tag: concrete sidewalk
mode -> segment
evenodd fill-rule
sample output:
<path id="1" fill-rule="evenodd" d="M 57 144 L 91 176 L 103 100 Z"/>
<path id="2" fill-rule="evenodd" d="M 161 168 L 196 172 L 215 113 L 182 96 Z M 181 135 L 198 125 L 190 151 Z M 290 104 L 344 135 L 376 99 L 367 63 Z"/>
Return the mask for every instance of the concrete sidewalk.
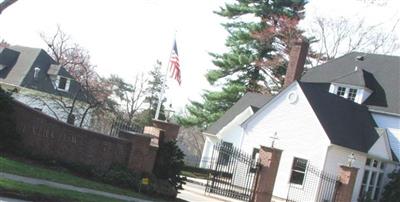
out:
<path id="1" fill-rule="evenodd" d="M 110 193 L 91 189 L 85 188 L 69 185 L 59 183 L 46 180 L 38 179 L 34 178 L 26 177 L 0 172 L 0 178 L 8 179 L 12 180 L 29 184 L 38 185 L 45 185 L 51 187 L 67 190 L 75 191 L 84 193 L 88 193 L 107 197 L 126 201 L 143 202 L 152 202 L 152 201 L 131 197 L 123 195 Z"/>
<path id="2" fill-rule="evenodd" d="M 30 202 L 28 201 L 20 200 L 18 199 L 14 199 L 5 197 L 1 197 L 0 195 L 0 202 Z"/>

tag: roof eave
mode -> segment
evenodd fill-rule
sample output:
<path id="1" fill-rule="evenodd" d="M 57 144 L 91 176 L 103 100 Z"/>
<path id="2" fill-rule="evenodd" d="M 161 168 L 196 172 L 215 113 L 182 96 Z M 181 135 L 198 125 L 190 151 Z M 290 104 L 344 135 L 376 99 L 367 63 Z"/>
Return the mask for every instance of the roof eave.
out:
<path id="1" fill-rule="evenodd" d="M 369 111 L 375 113 L 383 114 L 385 115 L 389 115 L 393 116 L 400 117 L 400 114 L 396 113 L 389 112 L 373 109 L 371 109 L 370 106 L 367 105 Z"/>

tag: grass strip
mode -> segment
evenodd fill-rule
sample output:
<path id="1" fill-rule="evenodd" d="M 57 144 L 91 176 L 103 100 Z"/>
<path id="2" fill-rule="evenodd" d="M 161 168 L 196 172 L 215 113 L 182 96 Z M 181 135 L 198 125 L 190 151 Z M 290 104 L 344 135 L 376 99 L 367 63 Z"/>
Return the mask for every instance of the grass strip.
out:
<path id="1" fill-rule="evenodd" d="M 35 178 L 47 180 L 56 182 L 66 184 L 107 192 L 124 195 L 145 199 L 149 200 L 150 198 L 136 192 L 120 188 L 114 187 L 110 185 L 97 182 L 78 177 L 62 171 L 54 171 L 49 169 L 41 168 L 37 166 L 31 165 L 6 158 L 0 156 L 0 171 L 17 175 Z"/>
<path id="2" fill-rule="evenodd" d="M 74 191 L 59 189 L 50 187 L 43 185 L 33 185 L 6 179 L 0 178 L 0 194 L 3 194 L 7 196 L 15 197 L 27 200 L 38 201 L 73 201 L 96 202 L 106 202 L 121 201 L 119 200 L 102 196 Z"/>

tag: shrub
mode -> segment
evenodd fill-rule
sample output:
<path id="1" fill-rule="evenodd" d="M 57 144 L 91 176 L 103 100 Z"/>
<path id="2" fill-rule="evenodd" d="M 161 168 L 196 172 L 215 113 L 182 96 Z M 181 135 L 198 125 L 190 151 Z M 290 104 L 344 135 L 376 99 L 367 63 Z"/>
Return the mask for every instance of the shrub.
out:
<path id="1" fill-rule="evenodd" d="M 100 176 L 101 180 L 107 183 L 123 187 L 129 188 L 133 188 L 138 191 L 138 186 L 140 182 L 142 176 L 138 174 L 131 171 L 125 166 L 117 165 L 113 165 L 110 169 L 105 172 L 102 176 Z"/>
<path id="2" fill-rule="evenodd" d="M 0 86 L 0 132 L 1 130 L 0 137 L 1 141 L 0 142 L 0 150 L 4 150 L 8 151 L 11 150 L 15 150 L 15 148 L 18 142 L 19 138 L 19 137 L 16 132 L 15 119 L 14 121 L 13 113 L 13 109 L 11 93 L 4 91 Z"/>
<path id="3" fill-rule="evenodd" d="M 383 192 L 381 201 L 398 201 L 400 198 L 400 169 L 398 169 L 389 174 L 390 181 L 384 188 L 384 192 Z"/>
<path id="4" fill-rule="evenodd" d="M 183 163 L 184 156 L 183 152 L 179 149 L 175 141 L 172 141 L 161 144 L 158 151 L 157 157 L 153 171 L 156 177 L 162 180 L 167 180 L 177 189 L 181 189 L 184 183 L 183 179 L 180 175 L 182 170 L 184 166 L 184 161 Z"/>

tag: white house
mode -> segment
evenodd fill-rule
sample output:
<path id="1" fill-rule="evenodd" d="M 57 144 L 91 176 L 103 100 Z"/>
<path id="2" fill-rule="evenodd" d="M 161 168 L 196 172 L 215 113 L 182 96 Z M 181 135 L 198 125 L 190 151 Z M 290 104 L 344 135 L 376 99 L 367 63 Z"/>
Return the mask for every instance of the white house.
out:
<path id="1" fill-rule="evenodd" d="M 308 190 L 307 171 L 298 168 L 308 164 L 320 172 L 336 174 L 340 165 L 347 164 L 348 158 L 353 154 L 355 158 L 352 166 L 359 169 L 353 194 L 352 201 L 357 201 L 358 197 L 368 193 L 373 200 L 379 200 L 383 187 L 387 181 L 387 174 L 399 166 L 400 152 L 400 57 L 353 52 L 307 71 L 300 81 L 293 82 L 273 98 L 264 97 L 265 103 L 254 113 L 251 102 L 246 102 L 246 106 L 239 109 L 234 105 L 231 109 L 239 110 L 239 112 L 224 115 L 204 133 L 207 138 L 203 153 L 203 158 L 209 158 L 213 143 L 223 141 L 233 145 L 248 153 L 256 152 L 261 145 L 270 147 L 274 140 L 274 147 L 283 150 L 273 193 L 276 200 L 289 198 L 291 187 L 297 187 L 300 195 L 306 196 L 302 201 L 319 201 L 325 199 L 321 196 L 321 181 L 312 194 L 300 193 Z M 243 102 L 248 98 L 246 94 L 238 103 Z M 275 133 L 277 138 L 272 138 Z M 203 163 L 203 167 L 209 166 Z M 218 130 L 209 130 L 214 128 Z"/>
<path id="2" fill-rule="evenodd" d="M 62 66 L 58 64 L 42 49 L 19 46 L 13 46 L 9 47 L 0 47 L 0 86 L 14 92 L 13 97 L 17 100 L 22 102 L 59 120 L 67 122 L 68 109 L 62 104 L 70 105 L 74 97 L 77 100 L 73 115 L 75 116 L 75 125 L 79 124 L 79 116 L 84 109 L 86 96 L 82 92 L 80 85 Z M 84 126 L 88 126 L 90 122 L 90 114 L 85 120 Z"/>

